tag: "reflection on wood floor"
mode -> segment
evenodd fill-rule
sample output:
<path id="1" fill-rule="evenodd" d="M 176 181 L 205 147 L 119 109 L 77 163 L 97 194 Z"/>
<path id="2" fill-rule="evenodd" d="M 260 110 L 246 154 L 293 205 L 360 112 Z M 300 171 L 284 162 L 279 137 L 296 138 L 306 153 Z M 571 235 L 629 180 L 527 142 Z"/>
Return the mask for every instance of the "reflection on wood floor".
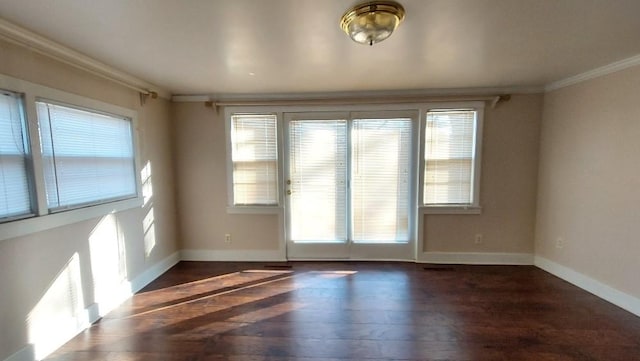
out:
<path id="1" fill-rule="evenodd" d="M 411 263 L 297 262 L 282 264 L 205 262 L 181 262 L 107 316 L 58 350 L 47 359 L 53 361 L 82 360 L 136 361 L 149 360 L 247 360 L 522 360 L 640 360 L 640 318 L 616 307 L 533 266 L 429 266 Z"/>

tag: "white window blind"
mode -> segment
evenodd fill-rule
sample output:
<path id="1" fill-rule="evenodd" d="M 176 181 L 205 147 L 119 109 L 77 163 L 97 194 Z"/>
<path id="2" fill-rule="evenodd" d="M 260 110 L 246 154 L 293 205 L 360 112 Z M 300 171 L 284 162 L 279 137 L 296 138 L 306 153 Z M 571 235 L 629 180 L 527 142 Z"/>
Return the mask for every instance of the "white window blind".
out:
<path id="1" fill-rule="evenodd" d="M 233 114 L 231 118 L 231 138 L 233 173 L 233 205 L 278 205 L 278 169 L 277 146 L 277 122 L 276 115 L 270 114 Z"/>
<path id="2" fill-rule="evenodd" d="M 27 133 L 21 96 L 11 92 L 0 90 L 0 220 L 13 217 L 31 214 L 31 203 L 29 181 L 29 173 L 26 166 L 29 155 L 29 150 L 27 138 Z"/>
<path id="3" fill-rule="evenodd" d="M 36 105 L 40 124 L 41 142 L 47 199 L 49 209 L 58 209 L 102 203 L 115 200 L 135 197 L 137 193 L 135 167 L 135 154 L 133 144 L 132 121 L 128 119 L 39 101 Z"/>
<path id="4" fill-rule="evenodd" d="M 352 228 L 354 242 L 369 243 L 387 243 L 391 242 L 402 243 L 409 242 L 410 167 L 411 149 L 411 119 L 354 119 L 352 129 Z"/>
<path id="5" fill-rule="evenodd" d="M 347 168 L 347 120 L 298 120 L 289 122 L 290 162 L 290 194 L 291 239 L 297 242 L 344 242 L 347 238 L 346 213 L 347 195 L 346 190 Z"/>
<path id="6" fill-rule="evenodd" d="M 425 131 L 424 178 L 423 199 L 424 205 L 471 205 L 474 201 L 474 176 L 477 112 L 473 110 L 440 110 L 427 112 Z"/>

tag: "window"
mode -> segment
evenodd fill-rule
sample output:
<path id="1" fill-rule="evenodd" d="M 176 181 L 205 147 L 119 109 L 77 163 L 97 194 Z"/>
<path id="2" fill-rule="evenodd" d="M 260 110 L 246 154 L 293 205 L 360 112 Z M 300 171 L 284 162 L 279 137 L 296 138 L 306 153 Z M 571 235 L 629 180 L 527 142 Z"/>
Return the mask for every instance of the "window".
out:
<path id="1" fill-rule="evenodd" d="M 36 104 L 41 133 L 42 159 L 48 209 L 55 210 L 103 203 L 115 200 L 137 197 L 135 157 L 131 119 L 45 102 L 39 100 Z"/>
<path id="2" fill-rule="evenodd" d="M 461 110 L 444 109 L 427 111 L 424 138 L 424 169 L 423 202 L 424 206 L 453 206 L 478 207 L 479 161 L 479 146 L 478 131 L 481 127 L 478 110 Z"/>
<path id="3" fill-rule="evenodd" d="M 29 157 L 29 149 L 26 125 L 24 115 L 22 99 L 20 95 L 8 91 L 0 90 L 0 220 L 6 220 L 32 214 L 29 174 L 27 164 Z"/>
<path id="4" fill-rule="evenodd" d="M 232 205 L 237 206 L 254 206 L 277 205 L 279 201 L 278 188 L 278 168 L 277 119 L 276 114 L 232 114 L 231 119 L 231 146 L 233 194 Z"/>
<path id="5" fill-rule="evenodd" d="M 352 127 L 352 198 L 353 236 L 354 242 L 382 243 L 391 241 L 401 243 L 409 241 L 409 217 L 411 176 L 412 126 L 412 118 L 399 118 L 397 119 L 354 119 Z"/>
<path id="6" fill-rule="evenodd" d="M 314 159 L 307 154 L 302 157 L 291 156 L 314 146 L 324 150 L 324 157 L 333 149 L 331 143 L 323 140 L 307 144 L 297 143 L 296 131 L 312 132 L 314 126 L 322 126 L 321 119 L 347 120 L 347 158 L 346 162 L 347 216 L 352 223 L 347 229 L 347 234 L 359 242 L 383 242 L 388 239 L 403 241 L 411 237 L 413 212 L 449 214 L 461 213 L 480 214 L 479 193 L 483 118 L 485 105 L 483 101 L 398 104 L 367 106 L 233 106 L 225 109 L 227 132 L 228 213 L 275 213 L 283 201 L 291 208 L 296 198 L 280 193 L 280 187 L 293 195 L 297 186 L 293 179 L 279 180 L 285 175 L 291 178 L 290 172 L 308 167 L 318 173 L 318 168 L 326 172 L 321 175 L 328 177 L 327 168 L 311 166 Z M 304 207 L 314 204 L 331 201 L 333 192 L 315 201 L 305 201 Z M 308 216 L 316 222 L 323 217 Z M 316 120 L 307 124 L 302 120 Z"/>
<path id="7" fill-rule="evenodd" d="M 132 110 L 0 74 L 0 241 L 79 222 L 111 213 L 135 208 L 142 205 L 135 138 L 137 113 Z"/>
<path id="8" fill-rule="evenodd" d="M 292 218 L 291 225 L 291 238 L 299 242 L 341 242 L 347 239 L 347 190 L 348 124 L 346 119 L 289 120 L 289 180 L 291 180 L 289 201 Z"/>

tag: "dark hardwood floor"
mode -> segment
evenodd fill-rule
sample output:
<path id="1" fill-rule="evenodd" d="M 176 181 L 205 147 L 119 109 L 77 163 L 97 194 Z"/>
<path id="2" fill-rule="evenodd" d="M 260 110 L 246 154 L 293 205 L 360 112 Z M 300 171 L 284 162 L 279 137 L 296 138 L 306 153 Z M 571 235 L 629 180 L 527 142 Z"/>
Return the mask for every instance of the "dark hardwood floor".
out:
<path id="1" fill-rule="evenodd" d="M 247 360 L 536 360 L 640 360 L 640 319 L 535 267 L 525 266 L 432 266 L 408 263 L 338 263 L 316 262 L 290 263 L 291 268 L 257 263 L 181 262 L 116 310 L 49 356 L 50 361 L 85 360 L 130 361 L 135 360 Z"/>

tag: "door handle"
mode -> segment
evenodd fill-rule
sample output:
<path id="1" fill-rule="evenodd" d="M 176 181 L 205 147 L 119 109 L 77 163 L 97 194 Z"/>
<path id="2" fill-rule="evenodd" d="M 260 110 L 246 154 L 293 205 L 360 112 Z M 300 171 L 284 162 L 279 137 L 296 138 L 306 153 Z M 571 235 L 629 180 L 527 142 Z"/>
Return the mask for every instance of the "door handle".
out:
<path id="1" fill-rule="evenodd" d="M 287 195 L 291 195 L 292 193 L 292 191 L 290 190 L 288 190 L 286 191 Z"/>

